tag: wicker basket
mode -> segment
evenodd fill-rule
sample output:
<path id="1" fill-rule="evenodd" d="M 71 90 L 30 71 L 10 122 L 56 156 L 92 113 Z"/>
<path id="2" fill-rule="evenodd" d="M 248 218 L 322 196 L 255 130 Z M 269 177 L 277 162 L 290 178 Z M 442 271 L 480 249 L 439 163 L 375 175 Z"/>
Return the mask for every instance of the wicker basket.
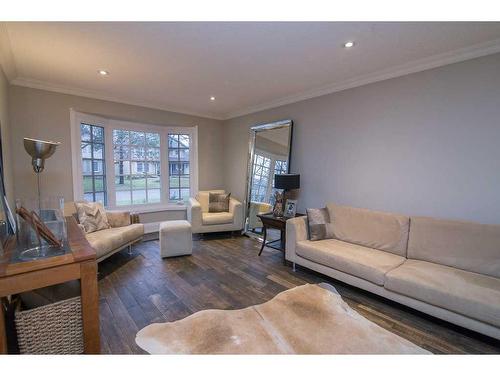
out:
<path id="1" fill-rule="evenodd" d="M 84 350 L 81 308 L 81 302 L 80 297 L 73 298 L 54 303 L 29 310 L 16 312 L 15 322 L 17 332 L 19 349 L 21 354 L 82 354 Z"/>

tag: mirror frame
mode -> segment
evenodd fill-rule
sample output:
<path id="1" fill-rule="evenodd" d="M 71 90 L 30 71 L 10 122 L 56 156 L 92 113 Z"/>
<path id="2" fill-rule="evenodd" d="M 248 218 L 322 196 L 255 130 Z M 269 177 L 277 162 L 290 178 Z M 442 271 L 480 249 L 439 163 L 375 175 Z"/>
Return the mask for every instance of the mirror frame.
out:
<path id="1" fill-rule="evenodd" d="M 287 173 L 290 173 L 293 134 L 293 121 L 290 119 L 286 119 L 273 122 L 255 125 L 250 128 L 250 135 L 248 155 L 246 186 L 246 193 L 244 203 L 244 225 L 243 232 L 247 235 L 253 237 L 257 235 L 247 230 L 247 218 L 250 202 L 250 197 L 252 182 L 253 159 L 254 159 L 256 137 L 258 133 L 267 130 L 283 128 L 289 128 L 288 147 Z"/>

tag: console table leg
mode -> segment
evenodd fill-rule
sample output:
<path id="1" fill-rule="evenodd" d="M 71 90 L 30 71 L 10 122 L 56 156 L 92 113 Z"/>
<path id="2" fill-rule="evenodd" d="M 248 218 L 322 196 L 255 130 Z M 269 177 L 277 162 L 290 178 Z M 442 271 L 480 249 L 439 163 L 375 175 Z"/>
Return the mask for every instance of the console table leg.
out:
<path id="1" fill-rule="evenodd" d="M 86 354 L 99 354 L 100 352 L 99 314 L 99 302 L 97 276 L 97 264 L 94 260 L 87 262 L 81 263 L 80 269 L 81 275 L 81 293 L 82 313 L 84 340 L 84 350 Z"/>
<path id="2" fill-rule="evenodd" d="M 0 354 L 6 354 L 8 353 L 6 332 L 4 308 L 2 299 L 0 296 Z"/>

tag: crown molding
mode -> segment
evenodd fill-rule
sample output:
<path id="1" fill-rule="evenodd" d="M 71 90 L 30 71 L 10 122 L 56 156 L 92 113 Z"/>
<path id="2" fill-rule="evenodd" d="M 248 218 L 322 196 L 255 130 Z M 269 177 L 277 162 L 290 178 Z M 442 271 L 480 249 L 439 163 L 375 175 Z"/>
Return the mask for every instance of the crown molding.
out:
<path id="1" fill-rule="evenodd" d="M 5 22 L 0 22 L 0 67 L 3 71 L 9 82 L 14 79 L 17 75 L 17 71 L 15 61 L 13 56 L 12 51 L 9 34 L 6 26 Z"/>
<path id="2" fill-rule="evenodd" d="M 198 112 L 164 105 L 164 104 L 138 100 L 129 98 L 116 96 L 92 90 L 88 90 L 66 86 L 53 84 L 48 82 L 22 77 L 18 77 L 10 81 L 10 85 L 25 87 L 59 93 L 66 94 L 95 99 L 148 108 L 155 109 L 187 115 L 218 120 L 223 120 L 223 117 L 214 113 L 208 112 Z"/>
<path id="3" fill-rule="evenodd" d="M 500 52 L 500 38 L 490 41 L 436 55 L 421 59 L 408 63 L 385 69 L 369 74 L 352 79 L 318 88 L 264 103 L 228 113 L 224 116 L 224 121 L 245 115 L 290 104 L 309 99 L 377 82 L 410 74 L 476 58 Z"/>

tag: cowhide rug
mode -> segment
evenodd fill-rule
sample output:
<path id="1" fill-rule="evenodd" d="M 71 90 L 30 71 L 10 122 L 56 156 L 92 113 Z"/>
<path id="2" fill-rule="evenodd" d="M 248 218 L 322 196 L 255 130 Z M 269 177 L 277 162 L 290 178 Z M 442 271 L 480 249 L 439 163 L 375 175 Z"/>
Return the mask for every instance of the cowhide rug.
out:
<path id="1" fill-rule="evenodd" d="M 151 324 L 138 332 L 135 343 L 151 354 L 430 354 L 427 351 L 371 322 L 349 307 L 333 287 L 325 283 L 317 285 L 308 284 L 282 292 L 268 302 L 239 310 L 204 310 L 176 322 Z"/>

